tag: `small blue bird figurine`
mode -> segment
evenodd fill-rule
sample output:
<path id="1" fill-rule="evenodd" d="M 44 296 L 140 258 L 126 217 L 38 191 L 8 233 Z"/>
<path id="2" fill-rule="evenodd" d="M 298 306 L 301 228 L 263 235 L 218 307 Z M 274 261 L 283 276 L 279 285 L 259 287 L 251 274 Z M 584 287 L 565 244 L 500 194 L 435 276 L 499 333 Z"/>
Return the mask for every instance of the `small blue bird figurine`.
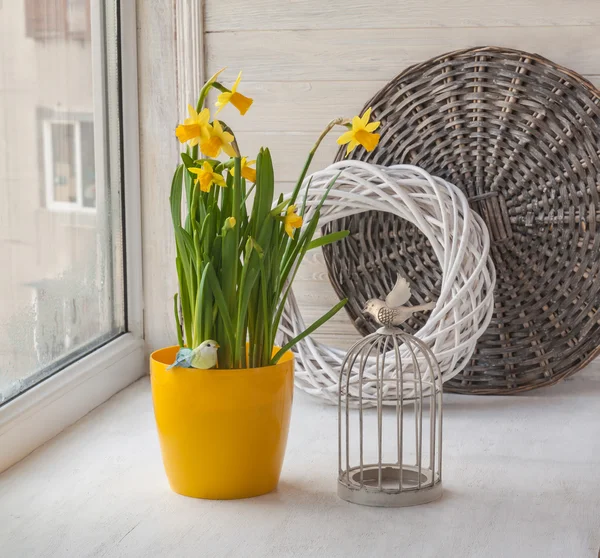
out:
<path id="1" fill-rule="evenodd" d="M 217 363 L 217 352 L 219 345 L 216 341 L 208 340 L 200 344 L 199 346 L 192 350 L 188 348 L 180 348 L 176 356 L 175 362 L 171 365 L 167 367 L 167 370 L 177 367 L 187 368 L 208 369 L 213 368 Z"/>
<path id="2" fill-rule="evenodd" d="M 191 366 L 191 362 L 193 354 L 193 350 L 185 347 L 178 350 L 176 357 L 175 362 L 166 368 L 166 370 L 170 370 L 175 367 L 190 368 Z"/>

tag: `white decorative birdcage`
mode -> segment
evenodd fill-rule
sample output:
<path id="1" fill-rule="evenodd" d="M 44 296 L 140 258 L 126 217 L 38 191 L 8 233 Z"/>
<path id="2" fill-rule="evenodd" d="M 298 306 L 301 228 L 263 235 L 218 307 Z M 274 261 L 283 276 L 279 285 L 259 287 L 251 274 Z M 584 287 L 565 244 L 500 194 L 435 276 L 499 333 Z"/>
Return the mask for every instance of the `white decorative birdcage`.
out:
<path id="1" fill-rule="evenodd" d="M 364 505 L 390 507 L 415 505 L 430 502 L 440 497 L 442 492 L 442 377 L 439 366 L 431 349 L 420 339 L 395 328 L 381 328 L 376 332 L 360 340 L 349 350 L 342 364 L 339 387 L 339 461 L 338 496 L 350 502 Z M 395 405 L 384 405 L 385 393 L 391 389 L 398 394 Z"/>

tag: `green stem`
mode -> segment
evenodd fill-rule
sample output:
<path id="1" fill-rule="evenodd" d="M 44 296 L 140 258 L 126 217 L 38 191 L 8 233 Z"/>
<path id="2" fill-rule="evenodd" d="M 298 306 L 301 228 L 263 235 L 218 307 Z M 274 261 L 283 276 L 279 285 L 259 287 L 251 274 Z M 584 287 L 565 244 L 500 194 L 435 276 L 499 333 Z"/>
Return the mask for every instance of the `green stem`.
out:
<path id="1" fill-rule="evenodd" d="M 294 204 L 307 173 L 315 154 L 323 140 L 334 127 L 340 125 L 345 125 L 348 121 L 348 119 L 342 118 L 338 118 L 329 122 L 329 123 L 321 133 L 310 151 L 304 166 L 302 170 L 290 199 L 290 205 Z"/>
<path id="2" fill-rule="evenodd" d="M 177 332 L 178 343 L 180 347 L 184 346 L 183 340 L 182 325 L 180 321 L 179 314 L 178 293 L 174 293 L 174 301 L 173 306 L 176 326 Z"/>

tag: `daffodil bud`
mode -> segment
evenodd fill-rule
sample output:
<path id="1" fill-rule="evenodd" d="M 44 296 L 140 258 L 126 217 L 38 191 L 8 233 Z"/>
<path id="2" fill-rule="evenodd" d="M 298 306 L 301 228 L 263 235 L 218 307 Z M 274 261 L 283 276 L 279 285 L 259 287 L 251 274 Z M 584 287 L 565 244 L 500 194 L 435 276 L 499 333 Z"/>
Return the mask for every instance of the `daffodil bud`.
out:
<path id="1" fill-rule="evenodd" d="M 256 251 L 261 258 L 263 255 L 263 250 L 261 246 L 256 242 L 254 238 L 250 238 L 252 249 Z"/>
<path id="2" fill-rule="evenodd" d="M 225 235 L 228 231 L 233 229 L 235 227 L 236 223 L 236 219 L 234 217 L 230 217 L 226 219 L 223 227 L 222 230 L 223 235 Z"/>

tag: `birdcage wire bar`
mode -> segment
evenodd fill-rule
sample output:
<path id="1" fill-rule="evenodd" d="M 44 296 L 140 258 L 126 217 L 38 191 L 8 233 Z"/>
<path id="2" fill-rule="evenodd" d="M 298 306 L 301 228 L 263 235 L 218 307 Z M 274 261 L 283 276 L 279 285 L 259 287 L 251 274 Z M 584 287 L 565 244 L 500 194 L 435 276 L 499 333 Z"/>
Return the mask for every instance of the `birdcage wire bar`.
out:
<path id="1" fill-rule="evenodd" d="M 338 392 L 338 493 L 341 498 L 357 504 L 388 507 L 417 505 L 435 500 L 442 494 L 442 375 L 438 364 L 430 348 L 421 340 L 396 328 L 383 328 L 358 341 L 348 352 L 342 364 Z M 365 432 L 365 409 L 374 405 L 375 418 L 376 430 L 376 460 L 365 463 L 365 441 L 372 432 Z M 393 414 L 385 411 L 384 391 L 386 385 L 393 382 L 397 395 Z M 409 452 L 406 429 L 414 427 L 414 452 Z M 395 461 L 385 460 L 385 450 L 390 448 L 389 444 L 396 444 Z M 351 427 L 353 414 L 357 414 L 358 438 L 353 440 Z M 395 429 L 393 440 L 384 436 L 384 429 Z M 365 386 L 369 394 L 375 393 L 375 402 L 371 394 L 365 405 Z M 429 406 L 426 413 L 428 428 L 424 429 L 425 403 Z M 409 363 L 402 363 L 408 352 Z M 414 455 L 414 465 L 409 459 Z M 424 454 L 424 442 L 428 450 Z M 358 375 L 355 368 L 358 362 Z"/>

